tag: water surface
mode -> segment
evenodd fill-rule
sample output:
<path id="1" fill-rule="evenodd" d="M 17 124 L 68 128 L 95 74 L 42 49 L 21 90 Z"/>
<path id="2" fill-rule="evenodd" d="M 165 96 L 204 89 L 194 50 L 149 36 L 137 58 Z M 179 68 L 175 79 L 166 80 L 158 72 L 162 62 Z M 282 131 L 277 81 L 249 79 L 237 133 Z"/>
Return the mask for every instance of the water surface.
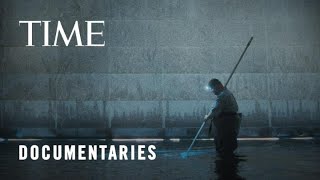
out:
<path id="1" fill-rule="evenodd" d="M 225 158 L 217 156 L 214 150 L 213 141 L 198 141 L 187 158 L 182 158 L 181 153 L 185 152 L 191 142 L 188 140 L 176 142 L 169 141 L 155 142 L 121 142 L 94 140 L 52 140 L 30 141 L 12 141 L 0 142 L 0 167 L 1 179 L 88 179 L 92 180 L 99 179 L 201 179 L 320 179 L 320 141 L 315 139 L 311 140 L 290 140 L 268 141 L 240 141 L 236 156 Z M 40 146 L 46 144 L 50 145 L 59 144 L 105 144 L 109 145 L 114 144 L 124 144 L 128 145 L 135 144 L 154 144 L 157 148 L 156 152 L 157 156 L 156 160 L 152 161 L 148 160 L 143 161 L 135 160 L 111 160 L 82 161 L 48 160 L 49 161 L 40 160 L 34 161 L 30 159 L 23 161 L 18 160 L 18 144 L 24 144 L 28 146 L 35 144 Z"/>

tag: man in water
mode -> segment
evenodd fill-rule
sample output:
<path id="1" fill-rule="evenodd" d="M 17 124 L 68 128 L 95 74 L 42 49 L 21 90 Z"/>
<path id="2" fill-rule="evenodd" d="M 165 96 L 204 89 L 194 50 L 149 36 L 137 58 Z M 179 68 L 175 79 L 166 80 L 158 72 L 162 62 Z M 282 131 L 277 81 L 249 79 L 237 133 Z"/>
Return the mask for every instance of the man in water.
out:
<path id="1" fill-rule="evenodd" d="M 233 154 L 233 152 L 237 147 L 237 137 L 239 130 L 241 118 L 241 114 L 238 114 L 238 105 L 235 98 L 231 92 L 226 88 L 222 84 L 218 79 L 211 79 L 208 85 L 211 89 L 213 93 L 217 96 L 216 104 L 215 105 L 209 114 L 205 115 L 204 120 L 211 120 L 210 129 L 213 121 L 214 129 L 214 139 L 217 152 L 221 155 L 229 155 Z"/>

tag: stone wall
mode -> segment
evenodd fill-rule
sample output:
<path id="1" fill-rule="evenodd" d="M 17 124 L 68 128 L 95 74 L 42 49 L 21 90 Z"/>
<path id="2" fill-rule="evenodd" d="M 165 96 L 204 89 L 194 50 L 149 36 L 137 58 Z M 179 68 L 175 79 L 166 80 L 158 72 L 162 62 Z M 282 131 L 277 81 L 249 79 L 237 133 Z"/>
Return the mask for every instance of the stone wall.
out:
<path id="1" fill-rule="evenodd" d="M 0 91 L 1 129 L 10 129 L 37 128 L 56 130 L 84 128 L 103 129 L 135 128 L 142 129 L 160 129 L 164 130 L 199 127 L 203 117 L 209 110 L 215 98 L 203 88 L 212 77 L 226 81 L 250 37 L 255 36 L 252 43 L 228 86 L 235 95 L 244 116 L 242 125 L 243 129 L 291 129 L 303 128 L 320 129 L 320 5 L 320 1 L 262 0 L 232 0 L 228 1 L 196 0 L 83 0 L 75 1 L 45 0 L 35 1 L 2 0 L 1 5 L 1 48 L 0 52 L 1 68 L 1 87 Z M 53 43 L 56 24 L 59 19 L 69 34 L 75 20 L 79 20 L 81 32 L 86 33 L 85 20 L 105 20 L 104 34 L 105 47 L 74 47 L 75 39 L 71 42 L 69 47 L 41 47 L 43 40 L 43 28 L 35 25 L 33 30 L 35 47 L 27 47 L 27 28 L 18 24 L 18 20 L 51 20 L 50 43 Z"/>

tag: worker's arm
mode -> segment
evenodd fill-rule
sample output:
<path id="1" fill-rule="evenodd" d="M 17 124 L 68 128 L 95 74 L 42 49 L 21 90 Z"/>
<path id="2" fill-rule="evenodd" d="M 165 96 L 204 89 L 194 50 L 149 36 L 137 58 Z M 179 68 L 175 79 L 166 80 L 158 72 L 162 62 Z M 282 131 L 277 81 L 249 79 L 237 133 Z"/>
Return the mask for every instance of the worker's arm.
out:
<path id="1" fill-rule="evenodd" d="M 214 119 L 218 117 L 222 111 L 223 107 L 223 104 L 222 97 L 218 97 L 218 99 L 216 101 L 215 107 L 208 113 L 210 114 L 205 115 L 204 119 L 206 120 L 210 120 Z"/>

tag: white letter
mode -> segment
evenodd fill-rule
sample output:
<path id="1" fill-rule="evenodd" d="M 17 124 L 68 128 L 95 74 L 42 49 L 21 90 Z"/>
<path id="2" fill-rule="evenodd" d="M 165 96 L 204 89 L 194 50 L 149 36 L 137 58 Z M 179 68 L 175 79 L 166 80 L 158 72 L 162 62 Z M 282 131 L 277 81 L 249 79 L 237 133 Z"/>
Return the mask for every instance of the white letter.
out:
<path id="1" fill-rule="evenodd" d="M 70 145 L 65 145 L 65 150 L 64 148 L 65 152 L 65 160 L 75 160 L 75 145 L 72 145 L 68 146 Z"/>
<path id="2" fill-rule="evenodd" d="M 113 160 L 117 160 L 117 156 L 115 146 L 114 145 L 110 145 L 109 156 L 108 155 L 108 160 L 112 160 L 110 159 L 113 158 Z"/>
<path id="3" fill-rule="evenodd" d="M 128 150 L 128 149 L 126 145 L 119 145 L 119 160 L 124 160 L 122 159 L 127 160 L 128 160 L 127 154 Z"/>
<path id="4" fill-rule="evenodd" d="M 131 160 L 134 160 L 135 158 L 135 145 L 131 145 Z"/>
<path id="5" fill-rule="evenodd" d="M 44 24 L 44 42 L 43 46 L 50 46 L 49 43 L 49 22 L 52 22 L 50 21 L 42 21 Z"/>
<path id="6" fill-rule="evenodd" d="M 53 148 L 53 156 L 55 160 L 60 160 L 62 157 L 62 146 L 60 145 L 54 145 Z"/>
<path id="7" fill-rule="evenodd" d="M 88 151 L 89 157 L 88 159 L 91 160 L 97 160 L 97 146 L 95 145 L 90 145 L 89 148 L 89 153 Z"/>
<path id="8" fill-rule="evenodd" d="M 78 160 L 86 160 L 86 158 L 87 157 L 83 156 L 85 152 L 83 149 L 87 147 L 84 145 L 79 145 L 78 148 Z"/>
<path id="9" fill-rule="evenodd" d="M 33 29 L 32 26 L 33 23 L 37 23 L 40 24 L 41 27 L 41 21 L 19 21 L 19 27 L 20 25 L 20 24 L 25 23 L 29 24 L 28 25 L 28 45 L 25 46 L 34 46 L 32 42 L 33 37 L 32 30 Z"/>
<path id="10" fill-rule="evenodd" d="M 99 145 L 99 147 L 101 150 L 101 160 L 105 160 L 105 151 L 107 147 L 107 145 Z"/>
<path id="11" fill-rule="evenodd" d="M 28 155 L 27 153 L 27 149 L 26 145 L 19 145 L 19 160 L 26 160 Z"/>
<path id="12" fill-rule="evenodd" d="M 86 21 L 87 23 L 87 46 L 105 46 L 105 41 L 103 41 L 103 44 L 92 44 L 92 35 L 101 35 L 99 36 L 103 37 L 103 31 L 97 32 L 92 32 L 92 24 L 94 23 L 98 23 L 103 24 L 104 27 L 104 21 Z"/>
<path id="13" fill-rule="evenodd" d="M 149 160 L 155 160 L 156 158 L 156 154 L 153 150 L 157 149 L 156 148 L 154 145 L 150 145 L 148 148 L 148 150 L 151 155 L 148 155 Z"/>
<path id="14" fill-rule="evenodd" d="M 32 145 L 30 149 L 30 158 L 33 160 L 37 160 L 39 157 L 39 149 L 37 145 Z"/>
<path id="15" fill-rule="evenodd" d="M 46 151 L 49 151 L 50 149 L 51 148 L 47 145 L 44 145 L 42 148 L 42 156 L 43 160 L 49 160 L 50 156 L 50 154 L 47 154 L 46 156 Z"/>
<path id="16" fill-rule="evenodd" d="M 77 45 L 75 46 L 83 46 L 82 44 L 81 37 L 78 24 L 78 21 L 75 21 L 75 23 L 71 33 L 69 37 L 69 40 L 67 37 L 62 26 L 60 21 L 58 21 L 56 34 L 55 37 L 54 45 L 52 46 L 58 46 L 57 43 L 57 41 L 59 33 L 60 33 L 66 46 L 68 46 L 74 33 L 75 33 L 77 41 Z"/>
<path id="17" fill-rule="evenodd" d="M 145 145 L 138 145 L 138 160 L 145 160 L 146 158 L 142 156 L 144 153 L 144 151 Z"/>

